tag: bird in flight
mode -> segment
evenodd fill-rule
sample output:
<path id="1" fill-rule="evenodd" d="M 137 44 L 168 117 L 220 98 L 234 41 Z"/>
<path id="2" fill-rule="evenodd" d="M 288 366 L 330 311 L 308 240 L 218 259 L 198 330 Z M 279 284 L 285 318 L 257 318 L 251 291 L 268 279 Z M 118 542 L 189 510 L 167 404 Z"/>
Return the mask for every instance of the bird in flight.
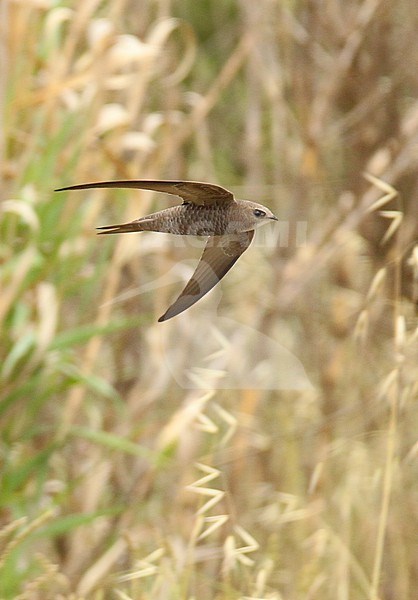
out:
<path id="1" fill-rule="evenodd" d="M 193 275 L 179 296 L 158 321 L 165 321 L 181 313 L 199 300 L 221 280 L 251 243 L 255 228 L 277 218 L 268 208 L 255 202 L 236 199 L 232 193 L 221 186 L 203 182 L 176 180 L 122 180 L 79 184 L 60 188 L 54 191 L 81 190 L 95 188 L 132 188 L 162 192 L 181 197 L 183 203 L 140 218 L 129 223 L 99 227 L 99 234 L 110 234 L 145 231 L 163 232 L 180 235 L 209 236 L 205 248 Z"/>

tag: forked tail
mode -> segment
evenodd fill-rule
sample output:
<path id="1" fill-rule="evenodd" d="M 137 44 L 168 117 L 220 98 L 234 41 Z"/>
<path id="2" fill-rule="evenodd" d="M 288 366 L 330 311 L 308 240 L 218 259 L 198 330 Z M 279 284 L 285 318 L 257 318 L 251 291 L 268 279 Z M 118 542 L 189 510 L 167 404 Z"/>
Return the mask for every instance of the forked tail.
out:
<path id="1" fill-rule="evenodd" d="M 114 234 L 119 233 L 138 232 L 148 230 L 150 225 L 145 221 L 135 221 L 123 224 L 110 225 L 106 226 L 97 227 L 98 235 Z"/>

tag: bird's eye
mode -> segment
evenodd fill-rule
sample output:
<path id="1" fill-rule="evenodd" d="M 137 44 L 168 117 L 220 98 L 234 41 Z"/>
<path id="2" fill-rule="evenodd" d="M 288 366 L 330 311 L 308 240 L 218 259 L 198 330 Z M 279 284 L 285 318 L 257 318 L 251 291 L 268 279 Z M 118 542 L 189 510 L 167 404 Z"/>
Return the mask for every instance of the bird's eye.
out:
<path id="1" fill-rule="evenodd" d="M 266 215 L 267 214 L 263 211 L 259 209 L 255 209 L 253 212 L 254 216 L 258 218 L 265 217 Z"/>

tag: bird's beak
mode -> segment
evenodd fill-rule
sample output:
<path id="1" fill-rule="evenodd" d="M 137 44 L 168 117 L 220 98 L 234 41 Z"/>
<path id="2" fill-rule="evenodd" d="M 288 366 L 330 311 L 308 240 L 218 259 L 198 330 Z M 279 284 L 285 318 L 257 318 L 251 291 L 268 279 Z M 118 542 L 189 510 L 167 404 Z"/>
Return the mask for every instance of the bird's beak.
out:
<path id="1" fill-rule="evenodd" d="M 277 217 L 273 215 L 274 216 L 270 217 L 271 220 L 278 221 L 279 220 L 278 217 Z"/>

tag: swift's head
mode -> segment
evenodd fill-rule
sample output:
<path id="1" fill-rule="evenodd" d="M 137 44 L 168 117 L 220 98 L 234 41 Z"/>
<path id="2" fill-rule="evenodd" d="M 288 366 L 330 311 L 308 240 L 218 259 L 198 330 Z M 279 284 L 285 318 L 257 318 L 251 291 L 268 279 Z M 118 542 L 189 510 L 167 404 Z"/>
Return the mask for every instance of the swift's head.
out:
<path id="1" fill-rule="evenodd" d="M 240 221 L 241 219 L 244 230 L 251 230 L 272 221 L 278 221 L 278 218 L 266 207 L 260 204 L 251 201 L 240 200 L 236 201 L 239 207 Z"/>

